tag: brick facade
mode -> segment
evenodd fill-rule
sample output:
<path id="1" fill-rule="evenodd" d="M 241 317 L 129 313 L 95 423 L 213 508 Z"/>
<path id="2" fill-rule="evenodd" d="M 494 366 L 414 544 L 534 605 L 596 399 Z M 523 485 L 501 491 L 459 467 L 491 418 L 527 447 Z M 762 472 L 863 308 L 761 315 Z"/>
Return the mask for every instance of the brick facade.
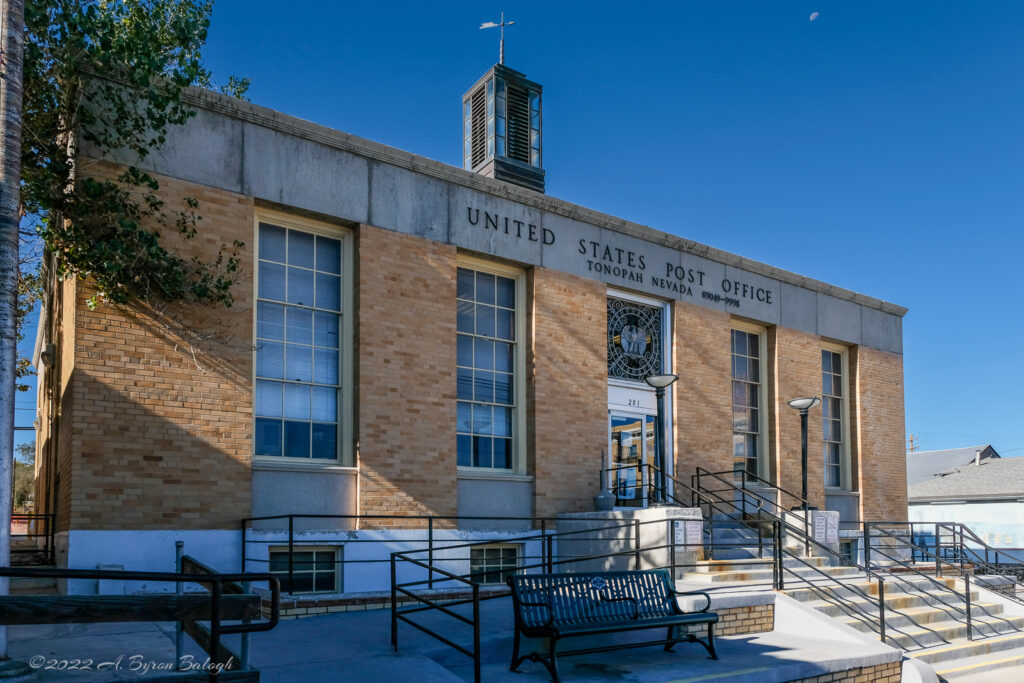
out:
<path id="1" fill-rule="evenodd" d="M 199 200 L 200 238 L 181 245 L 182 254 L 210 257 L 222 243 L 243 242 L 241 279 L 231 309 L 197 307 L 177 312 L 187 325 L 177 326 L 166 313 L 106 304 L 90 311 L 88 283 L 69 281 L 55 287 L 49 334 L 59 347 L 58 362 L 46 384 L 52 395 L 41 398 L 40 483 L 36 499 L 50 510 L 54 494 L 60 529 L 232 529 L 251 511 L 253 272 L 255 201 L 250 197 L 161 176 L 161 190 L 170 205 L 187 196 Z M 459 252 L 453 245 L 362 224 L 353 228 L 355 273 L 349 275 L 353 294 L 352 443 L 358 474 L 358 514 L 455 515 L 457 511 L 456 410 L 456 280 Z M 533 513 L 538 516 L 590 510 L 608 442 L 607 284 L 539 266 L 523 266 L 527 294 L 519 310 L 525 318 L 526 393 L 518 404 L 526 412 L 525 473 L 533 477 Z M 679 300 L 671 305 L 674 370 L 682 378 L 674 387 L 675 472 L 685 484 L 698 466 L 717 472 L 733 468 L 730 331 L 737 321 L 726 312 Z M 863 347 L 849 346 L 852 481 L 867 519 L 905 517 L 902 356 Z M 777 326 L 765 326 L 765 444 L 772 477 L 789 490 L 800 491 L 800 424 L 798 414 L 785 404 L 790 397 L 821 394 L 821 336 Z M 815 408 L 808 422 L 810 503 L 824 507 L 821 412 Z M 51 403 L 58 430 L 50 435 Z"/>
<path id="2" fill-rule="evenodd" d="M 906 483 L 903 360 L 901 355 L 871 349 L 859 346 L 851 356 L 851 386 L 856 386 L 854 404 L 851 408 L 852 427 L 855 434 L 854 444 L 860 460 L 858 489 L 861 493 L 862 518 L 868 520 L 903 520 L 907 514 L 907 487 Z"/>
<path id="3" fill-rule="evenodd" d="M 602 456 L 607 448 L 607 391 L 606 288 L 603 284 L 542 268 L 533 268 L 528 281 L 533 344 L 528 353 L 528 441 L 529 445 L 528 469 L 535 477 L 535 515 L 545 517 L 560 513 L 592 510 L 592 497 L 597 491 L 599 469 L 604 466 Z"/>
<path id="4" fill-rule="evenodd" d="M 677 478 L 687 484 L 698 466 L 714 472 L 732 470 L 731 367 L 730 340 L 731 319 L 728 314 L 688 303 L 676 303 L 673 315 L 675 372 L 681 379 L 673 387 L 675 399 L 675 470 Z"/>
<path id="5" fill-rule="evenodd" d="M 843 670 L 802 679 L 792 683 L 899 683 L 902 679 L 902 661 L 895 661 L 886 663 Z"/>
<path id="6" fill-rule="evenodd" d="M 60 367 L 50 387 L 60 395 L 57 503 L 58 529 L 203 529 L 234 528 L 250 510 L 252 288 L 243 284 L 232 290 L 236 300 L 231 308 L 179 307 L 158 311 L 140 305 L 120 306 L 102 302 L 94 311 L 86 303 L 94 290 L 82 280 L 63 284 L 51 334 L 59 341 Z M 195 240 L 169 244 L 187 258 L 197 254 L 209 259 L 223 243 L 245 242 L 241 255 L 243 281 L 252 276 L 253 206 L 251 198 L 162 177 L 161 188 L 170 208 L 185 197 L 198 199 L 203 229 Z"/>
<path id="7" fill-rule="evenodd" d="M 356 361 L 358 465 L 360 469 L 359 514 L 456 515 L 456 450 L 456 249 L 436 242 L 401 235 L 362 225 L 357 234 L 358 284 L 357 288 Z"/>
<path id="8" fill-rule="evenodd" d="M 799 412 L 789 407 L 787 401 L 797 397 L 820 396 L 822 391 L 822 343 L 820 337 L 781 327 L 771 327 L 768 332 L 768 419 L 771 448 L 772 467 L 777 483 L 794 494 L 800 494 L 802 485 L 801 450 L 801 424 Z M 824 510 L 824 470 L 821 409 L 820 405 L 810 411 L 808 417 L 808 497 L 810 504 Z M 795 500 L 786 499 L 782 504 L 786 507 L 795 504 Z"/>

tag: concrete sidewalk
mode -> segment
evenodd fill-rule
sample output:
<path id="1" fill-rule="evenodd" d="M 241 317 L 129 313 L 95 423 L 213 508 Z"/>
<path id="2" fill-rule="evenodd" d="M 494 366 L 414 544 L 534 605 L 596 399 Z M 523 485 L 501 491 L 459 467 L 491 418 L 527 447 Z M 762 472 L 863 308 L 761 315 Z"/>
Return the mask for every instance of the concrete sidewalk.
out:
<path id="1" fill-rule="evenodd" d="M 709 660 L 700 645 L 681 643 L 672 654 L 653 647 L 563 658 L 559 663 L 566 683 L 592 683 L 622 681 L 661 683 L 700 680 L 776 683 L 897 659 L 900 653 L 876 641 L 848 637 L 838 630 L 821 630 L 819 638 L 807 638 L 807 617 L 783 600 L 776 604 L 776 630 L 769 633 L 717 638 L 720 660 Z M 374 610 L 282 621 L 274 631 L 252 635 L 250 649 L 252 660 L 266 683 L 329 681 L 422 681 L 426 683 L 450 683 L 473 680 L 473 660 L 409 625 L 400 625 L 399 654 L 390 647 L 390 611 Z M 11 656 L 27 663 L 34 657 L 54 661 L 93 660 L 93 670 L 80 671 L 40 670 L 40 681 L 88 681 L 139 680 L 147 663 L 149 676 L 166 674 L 174 659 L 173 624 L 112 624 L 47 627 L 11 627 L 10 644 Z M 548 671 L 540 664 L 525 662 L 517 675 L 508 671 L 512 632 L 512 616 L 509 598 L 488 601 L 481 604 L 483 675 L 484 681 L 548 682 Z M 423 615 L 425 622 L 448 638 L 466 645 L 471 644 L 471 628 L 450 617 L 436 613 Z M 206 658 L 188 637 L 186 651 L 199 666 Z M 98 672 L 96 664 L 119 661 L 121 665 Z M 237 652 L 239 643 L 237 636 L 226 641 Z"/>

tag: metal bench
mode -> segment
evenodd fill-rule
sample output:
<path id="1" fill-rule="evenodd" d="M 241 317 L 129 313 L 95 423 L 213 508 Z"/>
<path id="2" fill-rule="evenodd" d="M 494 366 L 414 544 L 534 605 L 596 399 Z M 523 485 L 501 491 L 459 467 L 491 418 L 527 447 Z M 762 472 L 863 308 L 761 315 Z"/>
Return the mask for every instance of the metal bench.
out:
<path id="1" fill-rule="evenodd" d="M 557 654 L 572 655 L 659 644 L 668 652 L 679 642 L 698 642 L 706 648 L 711 659 L 718 659 L 714 646 L 713 629 L 718 620 L 717 613 L 708 611 L 711 599 L 706 592 L 677 592 L 667 569 L 530 575 L 511 575 L 506 579 L 512 591 L 515 620 L 514 645 L 510 669 L 515 672 L 525 659 L 545 664 L 555 682 L 559 682 Z M 562 638 L 666 627 L 668 633 L 664 639 L 616 644 L 558 652 L 558 642 Z M 521 636 L 547 639 L 549 645 L 547 654 L 536 652 L 519 656 Z M 677 596 L 701 595 L 707 600 L 701 611 L 687 612 L 678 605 Z M 692 624 L 707 624 L 707 640 L 701 640 L 691 633 L 679 636 L 677 627 Z"/>

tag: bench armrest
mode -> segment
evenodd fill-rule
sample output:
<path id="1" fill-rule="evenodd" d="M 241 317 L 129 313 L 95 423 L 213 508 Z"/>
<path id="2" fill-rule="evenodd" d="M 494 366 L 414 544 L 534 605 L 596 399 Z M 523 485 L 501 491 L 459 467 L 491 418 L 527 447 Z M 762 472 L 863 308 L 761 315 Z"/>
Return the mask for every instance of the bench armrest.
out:
<path id="1" fill-rule="evenodd" d="M 706 591 L 692 591 L 682 592 L 669 588 L 673 598 L 692 596 L 703 596 L 706 601 L 704 606 L 701 610 L 685 611 L 675 602 L 676 607 L 682 612 L 687 613 L 701 613 L 709 611 L 711 601 L 710 596 Z"/>
<path id="2" fill-rule="evenodd" d="M 545 607 L 548 611 L 548 617 L 546 621 L 543 625 L 546 626 L 550 626 L 554 620 L 554 611 L 549 601 L 539 602 L 535 602 L 519 601 L 519 607 Z"/>

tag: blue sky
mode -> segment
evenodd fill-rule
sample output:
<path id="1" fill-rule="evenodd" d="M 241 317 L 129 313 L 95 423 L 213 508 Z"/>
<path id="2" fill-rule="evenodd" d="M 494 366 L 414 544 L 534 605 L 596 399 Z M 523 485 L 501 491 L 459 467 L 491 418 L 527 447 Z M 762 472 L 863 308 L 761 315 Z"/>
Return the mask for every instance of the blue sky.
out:
<path id="1" fill-rule="evenodd" d="M 1018 252 L 1024 250 L 1022 184 L 1024 177 L 1024 91 L 1021 87 L 1024 2 L 680 2 L 666 3 L 538 2 L 350 3 L 294 2 L 284 6 L 262 0 L 217 0 L 206 52 L 207 63 L 221 83 L 231 74 L 250 76 L 252 102 L 451 164 L 461 163 L 460 95 L 497 59 L 498 32 L 476 28 L 504 12 L 517 23 L 506 32 L 506 63 L 544 85 L 544 139 L 548 194 L 911 308 L 904 322 L 907 429 L 925 450 L 988 443 L 1007 455 L 1024 455 L 1023 361 L 1016 359 L 1016 343 L 1024 337 Z"/>

